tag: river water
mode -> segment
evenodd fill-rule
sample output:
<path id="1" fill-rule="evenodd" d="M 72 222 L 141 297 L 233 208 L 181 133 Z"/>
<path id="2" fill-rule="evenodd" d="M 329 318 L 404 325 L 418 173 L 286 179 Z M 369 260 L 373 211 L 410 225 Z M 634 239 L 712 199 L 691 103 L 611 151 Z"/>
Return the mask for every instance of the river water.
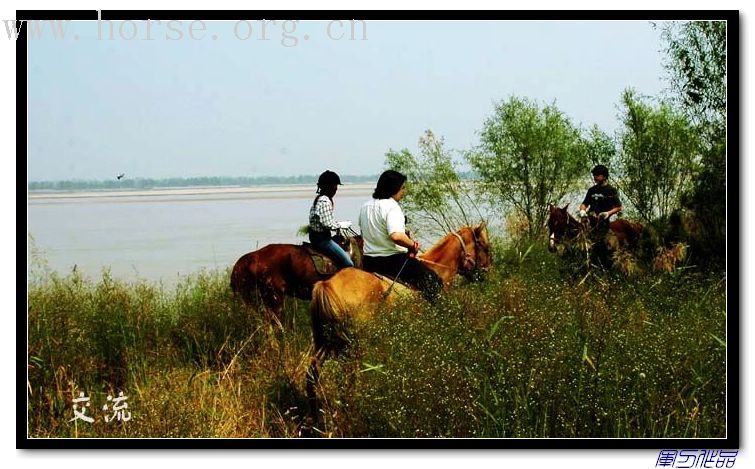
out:
<path id="1" fill-rule="evenodd" d="M 27 207 L 29 244 L 27 266 L 30 272 L 39 270 L 39 258 L 52 270 L 65 275 L 75 267 L 89 278 L 99 278 L 103 268 L 109 268 L 113 277 L 130 281 L 139 278 L 174 285 L 181 277 L 206 269 L 224 269 L 232 265 L 241 255 L 270 243 L 301 243 L 305 238 L 296 234 L 298 229 L 308 223 L 308 212 L 315 194 L 312 186 L 290 186 L 255 188 L 193 188 L 166 190 L 83 193 L 29 194 Z M 335 219 L 357 221 L 360 205 L 370 198 L 373 184 L 342 186 L 335 198 Z"/>
<path id="2" fill-rule="evenodd" d="M 242 255 L 271 243 L 287 243 L 300 244 L 306 238 L 297 234 L 298 229 L 308 223 L 309 208 L 315 195 L 313 186 L 229 187 L 165 189 L 136 191 L 96 192 L 29 193 L 27 207 L 27 230 L 28 236 L 27 275 L 51 270 L 63 275 L 70 273 L 74 267 L 85 276 L 95 279 L 100 277 L 105 267 L 114 278 L 129 281 L 144 279 L 174 286 L 182 277 L 204 270 L 227 269 Z M 335 199 L 335 215 L 337 220 L 351 220 L 357 225 L 360 206 L 371 197 L 374 184 L 342 185 Z M 439 238 L 437 232 L 417 226 L 417 220 L 410 226 L 425 249 Z M 496 210 L 486 209 L 483 216 L 488 220 L 491 233 L 504 233 L 503 215 Z M 573 212 L 578 206 L 581 194 L 575 193 L 566 198 Z"/>

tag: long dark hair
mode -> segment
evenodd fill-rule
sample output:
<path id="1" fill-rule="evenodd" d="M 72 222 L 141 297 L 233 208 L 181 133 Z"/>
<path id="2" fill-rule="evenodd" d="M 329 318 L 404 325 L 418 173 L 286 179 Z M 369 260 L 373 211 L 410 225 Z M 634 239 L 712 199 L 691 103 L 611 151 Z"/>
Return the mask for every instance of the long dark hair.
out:
<path id="1" fill-rule="evenodd" d="M 381 175 L 378 180 L 376 188 L 372 196 L 375 199 L 387 199 L 399 192 L 407 177 L 399 172 L 392 170 L 386 170 Z"/>
<path id="2" fill-rule="evenodd" d="M 337 186 L 335 185 L 322 185 L 317 187 L 317 198 L 321 195 L 325 195 L 326 196 L 332 201 L 334 196 L 337 191 Z"/>

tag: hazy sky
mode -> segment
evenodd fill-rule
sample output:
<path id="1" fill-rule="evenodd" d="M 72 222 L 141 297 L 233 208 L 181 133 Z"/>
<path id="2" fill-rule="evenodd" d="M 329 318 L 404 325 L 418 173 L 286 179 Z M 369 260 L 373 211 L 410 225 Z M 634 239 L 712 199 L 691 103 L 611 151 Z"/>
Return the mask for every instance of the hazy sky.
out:
<path id="1" fill-rule="evenodd" d="M 596 124 L 611 133 L 618 127 L 617 107 L 623 88 L 633 87 L 644 95 L 659 95 L 664 87 L 660 34 L 647 21 L 535 22 L 366 21 L 366 40 L 350 40 L 350 24 L 304 21 L 284 38 L 281 23 L 267 25 L 263 42 L 260 23 L 251 23 L 251 38 L 246 23 L 208 21 L 204 32 L 195 24 L 194 40 L 189 38 L 189 22 L 150 25 L 150 41 L 145 23 L 127 24 L 113 23 L 115 39 L 109 40 L 107 23 L 99 40 L 97 22 L 71 23 L 66 29 L 66 40 L 53 39 L 48 25 L 43 25 L 44 39 L 28 39 L 28 180 L 109 179 L 123 171 L 130 177 L 244 176 L 316 174 L 327 168 L 346 174 L 376 174 L 384 168 L 384 154 L 389 148 L 417 150 L 417 141 L 426 128 L 445 138 L 448 148 L 466 150 L 477 143 L 477 133 L 496 102 L 515 95 L 555 104 L 577 123 L 587 127 Z M 358 24 L 357 39 L 363 36 Z"/>

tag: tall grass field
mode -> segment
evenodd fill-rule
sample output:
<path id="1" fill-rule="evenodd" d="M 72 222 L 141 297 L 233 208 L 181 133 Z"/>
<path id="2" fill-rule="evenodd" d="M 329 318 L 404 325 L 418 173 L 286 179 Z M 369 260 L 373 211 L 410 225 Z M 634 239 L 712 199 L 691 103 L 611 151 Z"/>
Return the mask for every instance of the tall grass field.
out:
<path id="1" fill-rule="evenodd" d="M 434 306 L 419 300 L 382 310 L 375 321 L 360 325 L 346 355 L 326 361 L 321 373 L 319 417 L 313 435 L 320 437 L 470 437 L 529 438 L 534 437 L 697 438 L 726 436 L 726 277 L 722 274 L 701 271 L 693 266 L 663 274 L 649 270 L 630 276 L 615 270 L 576 275 L 563 258 L 546 251 L 544 242 L 522 247 L 497 244 L 493 269 L 482 282 L 454 284 Z M 100 279 L 86 279 L 75 271 L 66 276 L 33 269 L 28 282 L 28 428 L 29 437 L 166 437 L 254 438 L 298 437 L 309 408 L 304 389 L 312 338 L 306 302 L 291 299 L 286 306 L 287 319 L 282 327 L 265 321 L 257 308 L 246 306 L 229 291 L 229 271 L 203 272 L 170 289 L 147 281 L 121 282 L 104 272 Z M 93 423 L 76 417 L 74 407 L 91 418 Z M 121 392 L 120 409 L 113 410 Z"/>

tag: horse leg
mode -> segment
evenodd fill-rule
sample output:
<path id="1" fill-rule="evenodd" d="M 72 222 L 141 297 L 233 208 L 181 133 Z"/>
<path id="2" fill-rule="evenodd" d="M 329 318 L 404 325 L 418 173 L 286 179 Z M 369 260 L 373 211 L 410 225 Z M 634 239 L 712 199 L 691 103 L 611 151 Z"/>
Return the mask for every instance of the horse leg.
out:
<path id="1" fill-rule="evenodd" d="M 265 318 L 268 323 L 277 325 L 279 328 L 283 329 L 282 321 L 283 317 L 283 294 L 275 291 L 267 287 L 261 294 L 261 301 L 263 309 L 263 313 Z"/>
<path id="2" fill-rule="evenodd" d="M 295 330 L 296 318 L 296 309 L 298 306 L 297 298 L 289 296 L 288 297 L 284 296 L 281 300 L 281 306 L 279 316 L 281 318 L 282 326 L 289 330 Z M 293 307 L 294 309 L 293 311 L 287 310 Z"/>
<path id="3" fill-rule="evenodd" d="M 284 316 L 284 299 L 281 297 L 276 300 L 268 305 L 269 311 L 269 316 L 272 322 L 282 331 L 284 330 L 283 320 Z"/>
<path id="4" fill-rule="evenodd" d="M 321 352 L 317 351 L 312 354 L 309 367 L 306 374 L 306 390 L 309 406 L 309 412 L 302 427 L 303 435 L 305 430 L 308 432 L 306 436 L 311 436 L 312 429 L 318 421 L 319 413 L 319 403 L 317 399 L 317 395 L 316 390 L 319 385 L 319 363 L 322 358 Z"/>

